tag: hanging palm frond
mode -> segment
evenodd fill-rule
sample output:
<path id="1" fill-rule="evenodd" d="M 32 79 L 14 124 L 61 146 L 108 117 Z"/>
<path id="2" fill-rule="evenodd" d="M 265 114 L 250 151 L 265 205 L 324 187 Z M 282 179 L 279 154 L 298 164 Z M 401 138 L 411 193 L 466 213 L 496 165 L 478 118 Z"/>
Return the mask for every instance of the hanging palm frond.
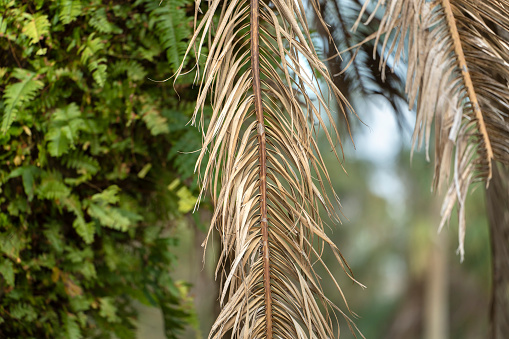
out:
<path id="1" fill-rule="evenodd" d="M 331 49 L 326 46 L 328 66 L 332 74 L 336 85 L 350 102 L 354 103 L 354 97 L 361 98 L 362 102 L 373 99 L 382 99 L 391 106 L 392 110 L 395 115 L 397 123 L 401 133 L 408 128 L 405 116 L 406 104 L 406 97 L 404 89 L 404 81 L 401 77 L 403 72 L 392 72 L 388 74 L 384 74 L 387 78 L 383 80 L 381 71 L 376 60 L 381 58 L 381 46 L 374 47 L 374 40 L 370 40 L 362 44 L 357 48 L 352 48 L 377 31 L 381 20 L 373 16 L 367 9 L 362 16 L 365 21 L 372 16 L 369 24 L 358 27 L 355 31 L 351 30 L 357 18 L 362 5 L 359 0 L 321 0 L 320 12 L 322 16 L 330 26 L 329 31 L 323 30 L 319 30 L 325 41 L 329 39 L 329 32 L 338 50 L 346 52 L 338 55 L 333 45 Z M 374 51 L 377 58 L 372 57 Z"/>
<path id="2" fill-rule="evenodd" d="M 434 188 L 438 189 L 447 181 L 449 185 L 442 210 L 440 229 L 449 218 L 456 203 L 458 207 L 459 221 L 459 246 L 458 250 L 463 260 L 465 229 L 465 200 L 469 186 L 475 181 L 484 181 L 488 186 L 492 173 L 493 160 L 509 164 L 509 42 L 507 33 L 509 29 L 509 0 L 476 1 L 464 0 L 378 0 L 373 2 L 378 7 L 385 4 L 385 10 L 378 32 L 365 40 L 375 38 L 376 44 L 381 43 L 384 51 L 380 66 L 383 72 L 388 59 L 394 55 L 397 61 L 407 48 L 408 68 L 406 89 L 411 105 L 417 101 L 417 117 L 413 140 L 414 147 L 425 143 L 427 155 L 429 159 L 429 142 L 433 119 L 435 124 L 435 167 Z M 371 1 L 366 1 L 361 13 L 368 8 Z"/>
<path id="3" fill-rule="evenodd" d="M 323 292 L 315 264 L 321 264 L 323 272 L 330 276 L 344 300 L 339 284 L 321 258 L 325 246 L 329 247 L 346 273 L 352 278 L 349 268 L 336 245 L 325 235 L 325 225 L 318 212 L 323 207 L 330 217 L 338 220 L 335 209 L 340 207 L 338 197 L 331 201 L 325 193 L 325 187 L 332 183 L 319 152 L 315 138 L 318 129 L 323 129 L 329 142 L 341 141 L 336 130 L 329 134 L 324 119 L 333 120 L 329 101 L 323 97 L 317 78 L 327 87 L 325 92 L 337 99 L 344 115 L 349 108 L 343 96 L 333 83 L 327 69 L 317 56 L 307 25 L 305 7 L 301 1 L 279 0 L 268 2 L 257 0 L 212 0 L 196 28 L 187 53 L 194 52 L 198 60 L 204 51 L 206 41 L 208 51 L 202 74 L 196 65 L 201 86 L 193 121 L 193 125 L 209 96 L 213 112 L 209 123 L 204 127 L 203 111 L 199 120 L 204 129 L 203 144 L 196 169 L 202 168 L 202 196 L 207 187 L 211 194 L 215 208 L 208 237 L 204 244 L 206 248 L 214 227 L 219 232 L 222 250 L 216 273 L 221 276 L 220 313 L 209 334 L 209 338 L 220 338 L 227 334 L 237 338 L 335 338 L 334 321 L 336 312 L 342 313 L 352 331 L 355 325 Z M 197 1 L 197 14 L 202 5 Z M 310 3 L 318 10 L 315 0 Z M 177 76 L 184 71 L 180 67 Z"/>

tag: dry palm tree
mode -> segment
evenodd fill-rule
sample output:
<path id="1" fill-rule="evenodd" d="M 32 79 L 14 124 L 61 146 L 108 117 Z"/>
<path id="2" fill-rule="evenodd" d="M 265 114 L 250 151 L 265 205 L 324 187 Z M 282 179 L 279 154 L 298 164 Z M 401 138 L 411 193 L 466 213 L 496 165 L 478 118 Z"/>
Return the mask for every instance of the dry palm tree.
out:
<path id="1" fill-rule="evenodd" d="M 196 26 L 188 51 L 197 55 L 197 72 L 201 90 L 193 119 L 194 124 L 208 97 L 214 110 L 207 124 L 202 114 L 198 121 L 203 128 L 203 145 L 196 168 L 202 168 L 203 194 L 208 187 L 215 207 L 209 235 L 215 227 L 220 235 L 221 255 L 216 272 L 221 276 L 220 314 L 209 335 L 213 339 L 227 335 L 245 338 L 327 338 L 335 336 L 333 320 L 337 311 L 342 314 L 350 328 L 354 326 L 347 313 L 342 311 L 323 294 L 315 264 L 323 264 L 321 254 L 326 246 L 332 251 L 349 277 L 355 281 L 339 250 L 327 236 L 319 212 L 321 206 L 333 219 L 340 199 L 330 200 L 324 192 L 330 180 L 314 139 L 318 128 L 323 129 L 331 145 L 342 141 L 334 127 L 329 135 L 324 117 L 332 118 L 332 106 L 323 93 L 336 98 L 340 113 L 346 116 L 350 108 L 335 81 L 317 55 L 310 36 L 304 5 L 301 1 L 211 0 Z M 448 181 L 441 226 L 449 217 L 457 201 L 460 223 L 460 252 L 462 256 L 465 230 L 464 203 L 470 184 L 477 181 L 489 183 L 493 175 L 495 161 L 509 165 L 508 141 L 509 137 L 508 106 L 509 57 L 507 35 L 509 24 L 508 1 L 424 0 L 381 0 L 372 2 L 384 11 L 377 30 L 363 42 L 374 40 L 375 54 L 380 55 L 381 79 L 385 77 L 385 66 L 391 55 L 397 60 L 405 50 L 408 56 L 407 91 L 410 103 L 417 101 L 417 121 L 413 143 L 429 145 L 433 119 L 435 123 L 435 188 Z M 310 0 L 323 35 L 330 37 L 318 1 Z M 325 267 L 327 273 L 342 293 L 331 270 Z M 360 18 L 371 2 L 367 0 L 360 10 Z M 202 5 L 198 0 L 196 14 L 200 14 Z M 317 77 L 327 90 L 319 88 Z M 199 62 L 202 54 L 206 54 L 204 63 Z"/>
<path id="2" fill-rule="evenodd" d="M 459 252 L 463 261 L 466 224 L 464 203 L 470 186 L 475 182 L 485 182 L 487 189 L 487 204 L 492 240 L 493 285 L 491 325 L 492 338 L 502 338 L 509 330 L 509 299 L 506 292 L 509 285 L 509 195 L 508 187 L 509 141 L 509 1 L 413 0 L 366 1 L 362 4 L 355 0 L 354 5 L 361 9 L 357 22 L 349 25 L 345 22 L 336 26 L 360 27 L 361 31 L 356 31 L 357 44 L 346 42 L 348 54 L 364 53 L 371 44 L 374 57 L 380 61 L 381 78 L 374 72 L 370 73 L 378 87 L 384 86 L 379 82 L 384 78 L 387 63 L 395 64 L 403 54 L 408 65 L 406 90 L 411 107 L 416 101 L 417 119 L 413 140 L 413 145 L 425 143 L 427 154 L 433 120 L 435 125 L 435 171 L 434 188 L 439 189 L 445 182 L 449 185 L 443 206 L 441 228 L 449 218 L 456 202 L 459 216 Z M 362 75 L 357 69 L 363 66 L 363 62 L 357 59 L 349 63 L 355 71 L 349 71 L 358 80 Z M 388 81 L 389 89 L 394 87 L 393 82 L 403 82 L 393 76 Z M 338 15 L 331 9 L 336 21 L 346 21 Z M 362 20 L 366 25 L 359 25 Z"/>
<path id="3" fill-rule="evenodd" d="M 343 115 L 350 109 L 345 99 L 336 87 L 326 67 L 318 58 L 309 32 L 305 9 L 302 1 L 278 0 L 269 2 L 258 0 L 213 0 L 209 2 L 191 40 L 187 53 L 194 52 L 197 57 L 197 77 L 201 85 L 193 121 L 203 127 L 203 145 L 196 168 L 201 169 L 202 195 L 208 187 L 215 207 L 208 238 L 215 227 L 220 235 L 221 251 L 217 272 L 221 278 L 220 313 L 209 334 L 210 339 L 228 336 L 243 338 L 332 338 L 340 335 L 335 325 L 338 313 L 343 316 L 351 330 L 355 330 L 348 307 L 343 311 L 323 294 L 317 266 L 321 265 L 342 296 L 341 288 L 330 268 L 320 259 L 325 248 L 333 252 L 339 264 L 350 278 L 355 281 L 346 262 L 337 247 L 325 233 L 326 226 L 318 211 L 323 208 L 331 219 L 339 221 L 336 211 L 339 207 L 339 199 L 334 192 L 332 200 L 325 194 L 326 186 L 332 189 L 329 175 L 318 150 L 315 138 L 319 129 L 324 130 L 334 152 L 334 142 L 342 142 L 335 128 L 329 134 L 326 119 L 333 120 L 330 99 L 323 96 L 323 92 L 336 99 Z M 202 107 L 209 98 L 214 112 L 204 127 Z M 309 2 L 319 14 L 318 3 L 313 0 Z M 203 67 L 200 58 L 206 48 L 207 53 Z M 203 5 L 197 1 L 197 14 Z M 318 76 L 323 86 L 319 87 Z"/>

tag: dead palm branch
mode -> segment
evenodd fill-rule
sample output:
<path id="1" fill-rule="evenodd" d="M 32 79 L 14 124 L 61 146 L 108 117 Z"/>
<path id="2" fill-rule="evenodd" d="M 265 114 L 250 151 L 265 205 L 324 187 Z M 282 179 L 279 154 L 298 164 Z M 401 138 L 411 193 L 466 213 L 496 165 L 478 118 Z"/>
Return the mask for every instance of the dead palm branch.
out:
<path id="1" fill-rule="evenodd" d="M 374 39 L 376 46 L 382 45 L 380 68 L 384 77 L 385 65 L 391 57 L 397 60 L 405 54 L 408 64 L 406 89 L 410 106 L 417 102 L 417 117 L 412 144 L 418 147 L 424 144 L 428 155 L 433 121 L 435 126 L 435 164 L 434 189 L 440 189 L 446 182 L 449 186 L 442 209 L 441 228 L 450 217 L 456 204 L 459 217 L 459 246 L 458 250 L 463 260 L 465 229 L 465 201 L 470 185 L 475 182 L 483 182 L 488 186 L 492 177 L 494 162 L 500 162 L 509 166 L 509 1 L 503 0 L 470 1 L 464 0 L 374 0 L 365 2 L 354 28 L 358 26 L 365 10 L 371 5 L 384 10 L 377 32 L 366 38 L 363 43 Z M 374 14 L 365 23 L 375 18 Z"/>
<path id="2" fill-rule="evenodd" d="M 334 84 L 326 67 L 318 58 L 310 36 L 304 4 L 300 1 L 278 0 L 269 2 L 258 0 L 212 0 L 203 4 L 197 0 L 197 18 L 195 32 L 187 52 L 197 55 L 197 75 L 201 88 L 192 122 L 203 126 L 203 145 L 196 168 L 202 175 L 203 194 L 208 188 L 215 207 L 209 235 L 204 243 L 205 248 L 215 227 L 220 235 L 221 253 L 216 273 L 221 276 L 220 313 L 209 334 L 209 338 L 221 338 L 227 334 L 237 338 L 331 338 L 340 334 L 333 329 L 339 312 L 353 331 L 355 326 L 347 314 L 339 309 L 322 291 L 321 279 L 316 270 L 318 263 L 343 295 L 332 270 L 326 267 L 321 258 L 325 246 L 333 252 L 344 271 L 353 279 L 346 263 L 337 247 L 325 233 L 325 224 L 320 217 L 319 209 L 323 208 L 332 219 L 339 220 L 335 211 L 340 206 L 337 194 L 331 201 L 325 193 L 326 186 L 331 186 L 329 175 L 321 157 L 315 139 L 318 129 L 323 129 L 331 145 L 341 141 L 335 127 L 329 134 L 326 119 L 332 120 L 330 98 L 324 98 L 323 92 L 336 99 L 343 115 L 349 109 L 343 96 Z M 203 108 L 208 99 L 213 109 L 209 123 L 204 123 Z M 309 2 L 319 14 L 318 3 L 313 0 Z M 200 68 L 202 54 L 206 54 L 204 65 Z M 324 90 L 318 85 L 317 76 L 322 80 Z M 207 7 L 203 16 L 198 15 L 202 7 Z"/>

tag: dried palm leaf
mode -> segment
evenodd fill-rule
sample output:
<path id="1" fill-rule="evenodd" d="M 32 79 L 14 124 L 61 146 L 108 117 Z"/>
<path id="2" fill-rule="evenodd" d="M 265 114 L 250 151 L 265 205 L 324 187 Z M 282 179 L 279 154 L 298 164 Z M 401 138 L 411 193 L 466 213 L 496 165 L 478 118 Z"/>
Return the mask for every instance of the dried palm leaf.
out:
<path id="1" fill-rule="evenodd" d="M 329 247 L 343 269 L 352 279 L 350 270 L 338 248 L 326 235 L 319 213 L 320 206 L 333 218 L 339 220 L 334 209 L 340 205 L 336 193 L 332 202 L 324 193 L 326 185 L 331 186 L 330 178 L 319 152 L 315 139 L 318 128 L 323 129 L 331 145 L 337 140 L 341 142 L 337 131 L 327 132 L 325 117 L 332 120 L 332 112 L 318 85 L 317 76 L 326 85 L 326 93 L 338 99 L 343 115 L 349 108 L 340 91 L 335 87 L 325 66 L 318 58 L 307 27 L 305 8 L 301 1 L 279 0 L 268 2 L 257 0 L 212 0 L 207 2 L 208 8 L 196 28 L 187 53 L 193 50 L 199 60 L 207 43 L 207 55 L 202 74 L 197 72 L 201 88 L 192 122 L 196 123 L 199 114 L 209 97 L 213 111 L 209 122 L 205 127 L 202 111 L 200 122 L 204 129 L 203 146 L 195 169 L 203 173 L 201 198 L 208 188 L 211 194 L 215 208 L 208 237 L 203 244 L 206 248 L 214 227 L 219 232 L 222 250 L 216 273 L 222 278 L 220 298 L 221 311 L 210 332 L 209 338 L 219 338 L 230 334 L 235 338 L 330 338 L 336 336 L 333 319 L 337 320 L 336 312 L 342 313 L 352 331 L 355 326 L 347 314 L 341 311 L 323 292 L 315 264 L 321 264 L 344 298 L 338 283 L 321 258 L 324 247 Z M 314 0 L 310 2 L 317 11 L 317 4 Z M 202 3 L 197 1 L 197 13 Z"/>
<path id="2" fill-rule="evenodd" d="M 369 38 L 381 43 L 385 52 L 380 64 L 382 71 L 390 56 L 399 59 L 406 48 L 408 52 L 408 68 L 406 89 L 410 105 L 417 101 L 417 118 L 412 144 L 420 148 L 423 142 L 429 159 L 429 143 L 433 119 L 435 123 L 435 165 L 434 188 L 439 190 L 445 182 L 449 183 L 442 210 L 441 229 L 450 216 L 457 202 L 459 219 L 459 252 L 463 261 L 465 229 L 465 199 L 470 185 L 477 181 L 484 181 L 488 186 L 492 173 L 493 160 L 509 164 L 509 43 L 507 32 L 509 28 L 509 0 L 472 1 L 468 0 L 378 0 L 373 2 L 378 6 L 385 5 L 385 10 L 378 32 Z M 371 1 L 366 1 L 363 10 L 367 8 Z"/>

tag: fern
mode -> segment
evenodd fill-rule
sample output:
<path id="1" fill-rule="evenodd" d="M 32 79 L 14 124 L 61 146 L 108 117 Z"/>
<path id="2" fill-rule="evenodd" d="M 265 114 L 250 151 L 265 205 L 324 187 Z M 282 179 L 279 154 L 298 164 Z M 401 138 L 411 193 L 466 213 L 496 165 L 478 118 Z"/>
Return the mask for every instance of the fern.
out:
<path id="1" fill-rule="evenodd" d="M 34 183 L 35 177 L 40 171 L 40 169 L 32 165 L 28 165 L 30 166 L 25 166 L 19 167 L 12 171 L 7 177 L 7 179 L 15 178 L 21 176 L 23 184 L 24 189 L 29 201 L 32 201 L 34 194 Z"/>
<path id="2" fill-rule="evenodd" d="M 1 129 L 4 134 L 10 127 L 23 103 L 30 101 L 35 97 L 37 93 L 44 85 L 44 83 L 36 78 L 37 74 L 20 68 L 17 68 L 13 70 L 12 76 L 22 81 L 6 86 L 3 97 L 5 108 Z"/>
<path id="3" fill-rule="evenodd" d="M 8 286 L 14 287 L 15 283 L 14 267 L 12 263 L 13 262 L 8 259 L 3 258 L 0 262 L 0 274 L 3 275 L 4 279 Z"/>
<path id="4" fill-rule="evenodd" d="M 83 338 L 80 328 L 76 320 L 76 316 L 73 315 L 68 313 L 62 313 L 62 316 L 64 320 L 65 334 L 65 338 L 74 339 L 79 339 Z"/>
<path id="5" fill-rule="evenodd" d="M 147 104 L 143 107 L 142 114 L 142 118 L 148 128 L 151 132 L 151 134 L 155 136 L 160 134 L 169 133 L 169 129 L 167 119 L 161 115 L 161 113 L 155 105 Z"/>
<path id="6" fill-rule="evenodd" d="M 81 114 L 78 107 L 75 103 L 71 103 L 64 109 L 59 109 L 55 111 L 52 117 L 52 124 L 45 138 L 49 141 L 47 147 L 51 156 L 58 157 L 68 152 L 69 148 L 74 148 L 74 142 L 78 137 L 79 131 L 85 128 L 84 121 L 80 118 Z"/>
<path id="7" fill-rule="evenodd" d="M 113 33 L 118 34 L 122 33 L 122 30 L 118 27 L 108 21 L 105 9 L 104 8 L 100 8 L 94 12 L 94 14 L 90 20 L 89 21 L 90 25 L 92 26 L 98 31 L 102 33 Z"/>
<path id="8" fill-rule="evenodd" d="M 90 244 L 94 241 L 95 230 L 94 223 L 85 221 L 81 203 L 79 199 L 75 195 L 71 195 L 62 200 L 63 205 L 65 206 L 68 211 L 73 213 L 76 217 L 72 225 L 78 235 L 83 239 L 86 244 Z"/>
<path id="9" fill-rule="evenodd" d="M 81 1 L 77 0 L 61 0 L 60 3 L 61 8 L 60 12 L 59 17 L 63 24 L 66 25 L 74 21 L 81 13 L 82 6 L 81 5 Z"/>
<path id="10" fill-rule="evenodd" d="M 72 169 L 76 169 L 79 174 L 89 174 L 94 175 L 99 171 L 100 167 L 99 163 L 96 159 L 89 156 L 81 152 L 77 152 L 68 156 L 64 159 L 64 163 L 67 167 Z"/>
<path id="11" fill-rule="evenodd" d="M 105 58 L 101 58 L 97 60 L 89 63 L 88 67 L 90 72 L 92 73 L 93 78 L 100 88 L 104 87 L 105 82 L 107 77 L 107 71 L 106 73 L 107 68 L 106 63 L 105 65 L 106 60 Z"/>
<path id="12" fill-rule="evenodd" d="M 40 184 L 36 189 L 36 193 L 39 198 L 52 200 L 65 198 L 69 196 L 71 191 L 64 183 L 55 177 L 50 175 L 43 179 Z"/>
<path id="13" fill-rule="evenodd" d="M 126 72 L 129 79 L 136 81 L 142 80 L 146 78 L 147 74 L 146 70 L 145 70 L 141 64 L 134 60 L 118 60 L 111 68 L 111 74 L 115 77 L 119 75 L 124 72 Z"/>
<path id="14" fill-rule="evenodd" d="M 22 32 L 30 38 L 30 44 L 34 44 L 39 42 L 44 36 L 49 36 L 49 32 L 50 24 L 47 15 L 37 13 L 33 15 L 24 12 L 24 16 L 26 20 L 23 27 Z"/>
<path id="15" fill-rule="evenodd" d="M 171 67 L 171 71 L 176 71 L 180 65 L 187 48 L 187 40 L 190 35 L 190 29 L 186 26 L 187 22 L 185 9 L 183 9 L 186 3 L 180 0 L 172 1 L 164 1 L 161 5 L 156 1 L 149 0 L 147 4 L 147 9 L 152 13 L 150 14 L 149 27 L 155 24 L 155 30 L 159 37 L 160 42 L 162 46 L 166 51 L 168 60 Z"/>
<path id="16" fill-rule="evenodd" d="M 31 305 L 24 303 L 19 303 L 12 307 L 10 311 L 10 315 L 15 319 L 25 319 L 28 321 L 35 319 L 37 315 L 35 311 Z"/>
<path id="17" fill-rule="evenodd" d="M 99 37 L 95 38 L 95 33 L 92 33 L 88 38 L 86 44 L 79 48 L 78 52 L 81 54 L 81 61 L 82 63 L 86 63 L 90 57 L 96 54 L 96 53 L 104 48 L 104 45 Z"/>

